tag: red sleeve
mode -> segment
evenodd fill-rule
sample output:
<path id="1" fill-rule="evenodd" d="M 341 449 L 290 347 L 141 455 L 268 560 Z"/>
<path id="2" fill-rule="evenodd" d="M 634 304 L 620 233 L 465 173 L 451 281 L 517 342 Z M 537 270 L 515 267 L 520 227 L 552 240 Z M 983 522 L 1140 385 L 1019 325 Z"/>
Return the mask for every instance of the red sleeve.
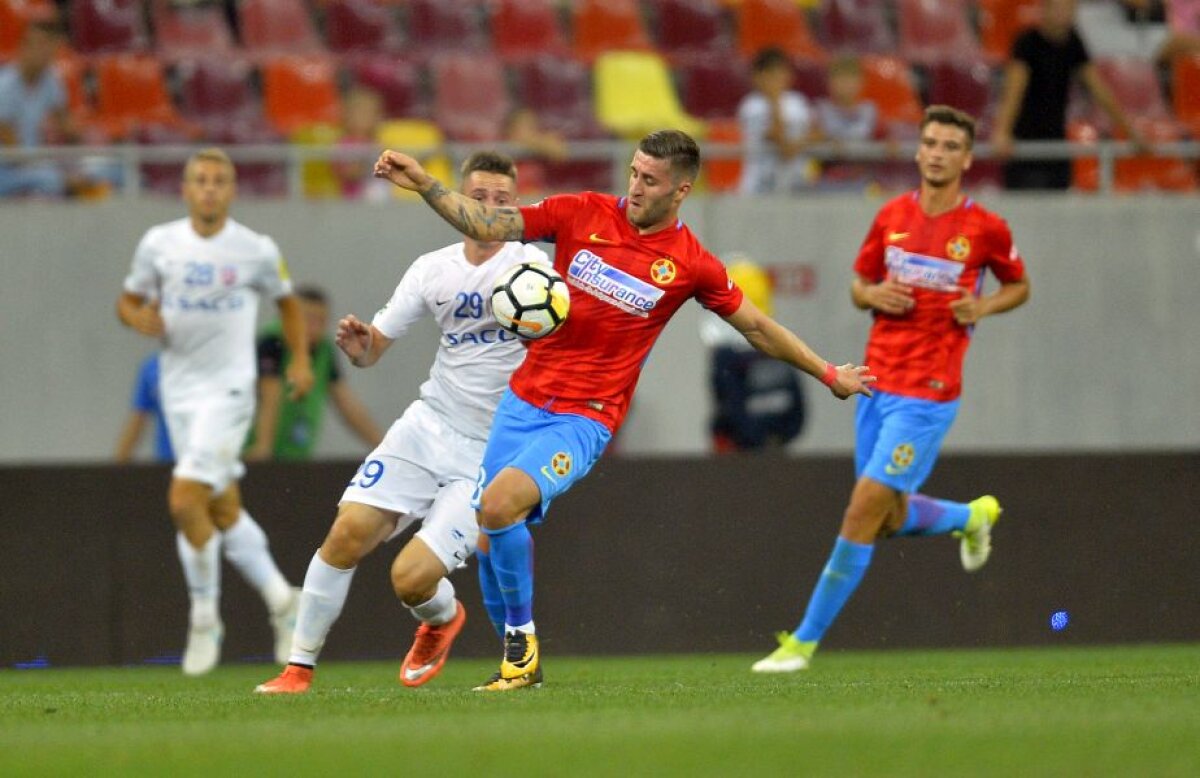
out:
<path id="1" fill-rule="evenodd" d="M 700 260 L 697 264 L 697 275 L 695 289 L 695 297 L 704 307 L 723 317 L 727 317 L 735 313 L 742 304 L 743 292 L 728 276 L 725 266 L 712 254 L 706 251 L 700 254 Z"/>
<path id="2" fill-rule="evenodd" d="M 874 282 L 883 281 L 886 275 L 886 267 L 884 259 L 884 233 L 882 217 L 884 212 L 881 210 L 873 222 L 861 246 L 854 264 L 854 270 L 857 274 Z"/>
<path id="3" fill-rule="evenodd" d="M 1024 262 L 1012 238 L 1010 229 L 1005 221 L 997 217 L 991 226 L 992 244 L 986 264 L 1001 283 L 1010 283 L 1022 280 L 1025 276 L 1025 269 Z"/>
<path id="4" fill-rule="evenodd" d="M 524 223 L 523 240 L 527 242 L 543 241 L 548 242 L 555 242 L 559 232 L 570 223 L 572 217 L 581 212 L 584 204 L 581 195 L 554 195 L 529 206 L 519 207 Z"/>

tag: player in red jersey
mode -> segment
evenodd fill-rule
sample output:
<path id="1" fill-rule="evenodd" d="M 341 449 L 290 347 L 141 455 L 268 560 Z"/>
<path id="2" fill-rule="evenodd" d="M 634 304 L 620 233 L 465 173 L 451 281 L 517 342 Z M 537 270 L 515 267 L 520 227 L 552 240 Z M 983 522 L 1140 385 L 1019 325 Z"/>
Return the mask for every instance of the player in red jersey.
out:
<path id="1" fill-rule="evenodd" d="M 988 494 L 967 504 L 938 500 L 916 493 L 933 468 L 941 443 L 957 412 L 963 361 L 974 325 L 982 318 L 1021 306 L 1029 296 L 1029 282 L 1006 223 L 961 193 L 961 176 L 970 166 L 975 124 L 970 116 L 947 106 L 931 106 L 924 114 L 916 160 L 921 177 L 920 190 L 893 199 L 879 210 L 857 257 L 851 295 L 857 308 L 873 311 L 874 320 L 867 347 L 867 359 L 881 374 L 874 397 L 861 398 L 857 408 L 856 483 L 833 551 L 796 631 L 780 635 L 780 648 L 753 666 L 757 672 L 788 672 L 807 668 L 820 640 L 865 575 L 878 536 L 953 534 L 961 536 L 960 557 L 968 573 L 981 568 L 990 554 L 990 532 L 1001 511 L 997 500 Z M 985 270 L 990 270 L 1000 282 L 999 290 L 981 297 Z"/>
<path id="2" fill-rule="evenodd" d="M 494 419 L 473 501 L 483 530 L 477 555 L 485 601 L 502 599 L 505 612 L 505 654 L 498 673 L 478 689 L 501 691 L 539 685 L 543 676 L 532 614 L 532 541 L 527 524 L 541 521 L 551 501 L 587 473 L 625 417 L 644 360 L 662 328 L 683 303 L 693 297 L 724 318 L 762 352 L 785 361 L 823 381 L 838 398 L 869 393 L 874 378 L 865 366 L 828 364 L 796 336 L 755 307 L 728 278 L 722 263 L 706 250 L 677 216 L 680 205 L 690 192 L 699 168 L 699 151 L 693 139 L 680 131 L 655 131 L 641 140 L 632 160 L 627 196 L 620 198 L 594 193 L 554 196 L 527 208 L 492 208 L 448 190 L 408 155 L 386 150 L 376 163 L 375 174 L 422 196 L 434 210 L 463 233 L 480 240 L 547 240 L 556 244 L 554 265 L 572 288 L 571 316 L 553 337 L 531 342 L 525 362 L 514 375 Z"/>

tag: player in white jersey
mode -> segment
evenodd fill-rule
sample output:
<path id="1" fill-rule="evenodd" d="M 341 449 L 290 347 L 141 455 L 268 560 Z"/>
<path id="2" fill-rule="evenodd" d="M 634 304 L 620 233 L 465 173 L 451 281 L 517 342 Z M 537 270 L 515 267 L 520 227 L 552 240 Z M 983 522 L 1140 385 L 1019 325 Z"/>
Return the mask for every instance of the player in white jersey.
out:
<path id="1" fill-rule="evenodd" d="M 317 658 L 329 631 L 342 611 L 356 566 L 363 557 L 419 519 L 422 526 L 398 554 L 390 571 L 395 594 L 419 622 L 414 643 L 400 667 L 399 680 L 408 687 L 421 686 L 438 674 L 466 618 L 448 576 L 476 550 L 478 527 L 470 501 L 493 415 L 511 374 L 524 358 L 525 349 L 515 336 L 499 328 L 490 313 L 490 294 L 496 278 L 512 265 L 530 261 L 550 262 L 542 250 L 518 243 L 482 242 L 469 239 L 419 257 L 405 273 L 389 302 L 368 325 L 349 315 L 339 322 L 336 341 L 354 365 L 365 368 L 376 363 L 394 340 L 425 315 L 432 314 L 443 334 L 428 380 L 420 387 L 420 396 L 391 427 L 382 443 L 366 458 L 342 496 L 337 517 L 306 573 L 289 664 L 280 676 L 255 688 L 258 693 L 302 693 L 310 687 Z M 500 153 L 479 152 L 463 163 L 461 192 L 490 206 L 516 204 L 514 161 Z M 485 595 L 485 604 L 502 608 L 494 617 L 503 621 L 502 601 Z"/>
<path id="2" fill-rule="evenodd" d="M 190 676 L 206 673 L 218 663 L 224 630 L 219 613 L 220 553 L 261 593 L 271 615 L 277 662 L 286 662 L 299 597 L 273 562 L 263 530 L 242 507 L 238 481 L 245 471 L 239 457 L 253 415 L 256 370 L 254 330 L 260 296 L 266 295 L 277 301 L 288 346 L 301 358 L 292 360 L 287 377 L 293 394 L 302 395 L 313 385 L 302 310 L 293 292 L 279 249 L 270 237 L 253 232 L 228 216 L 236 191 L 235 170 L 228 156 L 217 148 L 194 153 L 184 169 L 182 191 L 189 217 L 150 228 L 138 245 L 117 308 L 119 319 L 137 332 L 162 341 L 160 394 L 176 459 L 168 496 L 170 514 L 178 531 L 176 544 L 190 595 L 189 633 L 181 669 Z"/>

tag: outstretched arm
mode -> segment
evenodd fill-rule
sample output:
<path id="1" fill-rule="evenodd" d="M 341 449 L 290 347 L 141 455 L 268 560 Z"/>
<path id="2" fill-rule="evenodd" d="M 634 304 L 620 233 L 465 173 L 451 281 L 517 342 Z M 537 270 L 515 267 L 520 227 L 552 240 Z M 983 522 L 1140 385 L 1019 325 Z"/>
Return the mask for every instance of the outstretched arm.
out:
<path id="1" fill-rule="evenodd" d="M 366 368 L 376 363 L 390 346 L 393 340 L 382 334 L 374 325 L 363 322 L 351 314 L 338 321 L 335 337 L 335 342 L 355 367 Z"/>
<path id="2" fill-rule="evenodd" d="M 519 209 L 514 207 L 490 207 L 461 193 L 447 189 L 440 181 L 429 175 L 413 157 L 387 149 L 381 154 L 374 168 L 374 176 L 391 181 L 397 187 L 418 193 L 438 214 L 462 234 L 479 241 L 510 241 L 522 239 L 524 231 L 524 221 Z"/>
<path id="3" fill-rule="evenodd" d="M 844 399 L 854 394 L 872 395 L 869 385 L 876 380 L 867 367 L 850 364 L 836 366 L 820 357 L 800 338 L 761 311 L 749 299 L 744 299 L 737 311 L 724 319 L 741 333 L 754 348 L 767 355 L 786 362 L 816 378 L 828 386 L 838 399 Z"/>

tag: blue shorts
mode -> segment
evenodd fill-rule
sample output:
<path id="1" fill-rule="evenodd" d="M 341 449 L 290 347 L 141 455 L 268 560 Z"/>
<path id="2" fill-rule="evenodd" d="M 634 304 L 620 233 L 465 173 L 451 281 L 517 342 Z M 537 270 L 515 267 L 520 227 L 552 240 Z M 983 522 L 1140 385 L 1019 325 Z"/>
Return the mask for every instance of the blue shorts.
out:
<path id="1" fill-rule="evenodd" d="M 856 413 L 856 477 L 866 476 L 906 494 L 917 492 L 932 471 L 941 445 L 957 414 L 959 401 L 938 402 L 875 391 L 874 397 L 859 396 Z"/>
<path id="2" fill-rule="evenodd" d="M 525 520 L 532 524 L 540 523 L 553 499 L 567 490 L 590 471 L 611 439 L 611 433 L 603 424 L 584 416 L 573 414 L 556 414 L 533 406 L 506 389 L 497 409 L 480 468 L 472 503 L 474 509 L 479 510 L 482 492 L 503 468 L 513 467 L 529 475 L 539 487 L 541 499 Z"/>

